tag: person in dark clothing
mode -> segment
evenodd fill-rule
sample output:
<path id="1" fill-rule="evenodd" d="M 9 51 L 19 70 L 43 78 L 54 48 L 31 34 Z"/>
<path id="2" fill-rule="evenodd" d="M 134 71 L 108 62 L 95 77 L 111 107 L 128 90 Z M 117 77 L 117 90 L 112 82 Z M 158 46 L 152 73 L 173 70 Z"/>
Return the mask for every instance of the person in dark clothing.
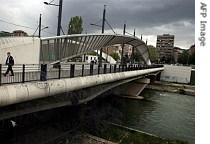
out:
<path id="1" fill-rule="evenodd" d="M 13 70 L 12 67 L 14 64 L 14 60 L 10 53 L 11 52 L 7 52 L 7 56 L 6 63 L 4 64 L 8 65 L 8 67 L 6 73 L 3 75 L 6 76 L 9 72 L 10 70 L 11 74 L 10 76 L 14 76 Z"/>

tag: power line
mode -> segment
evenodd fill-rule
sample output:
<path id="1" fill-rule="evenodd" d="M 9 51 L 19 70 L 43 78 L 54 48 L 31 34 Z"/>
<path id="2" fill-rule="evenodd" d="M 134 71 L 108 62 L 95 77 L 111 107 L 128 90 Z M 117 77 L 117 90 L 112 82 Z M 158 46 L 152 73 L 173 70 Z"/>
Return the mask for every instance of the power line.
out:
<path id="1" fill-rule="evenodd" d="M 10 22 L 0 19 L 0 21 L 5 23 L 10 24 L 16 26 L 22 27 L 34 30 L 35 29 L 27 26 L 17 24 Z"/>
<path id="2" fill-rule="evenodd" d="M 25 28 L 33 30 L 37 29 L 35 28 L 33 28 L 31 27 L 18 24 L 7 21 L 0 18 L 0 22 L 6 23 L 12 25 Z M 55 35 L 53 33 L 49 32 L 43 30 L 43 32 L 50 34 L 51 34 Z"/>

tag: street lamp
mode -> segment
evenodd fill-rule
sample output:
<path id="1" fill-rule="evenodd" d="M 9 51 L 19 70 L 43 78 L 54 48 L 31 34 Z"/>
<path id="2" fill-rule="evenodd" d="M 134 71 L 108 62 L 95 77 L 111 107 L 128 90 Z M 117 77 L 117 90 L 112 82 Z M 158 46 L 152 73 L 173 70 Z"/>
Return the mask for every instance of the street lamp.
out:
<path id="1" fill-rule="evenodd" d="M 52 3 L 54 0 L 50 1 L 52 2 L 44 2 L 45 5 L 48 5 L 59 6 L 58 17 L 58 21 L 57 32 L 57 36 L 60 36 L 61 23 L 62 11 L 63 0 L 59 0 L 59 5 Z"/>

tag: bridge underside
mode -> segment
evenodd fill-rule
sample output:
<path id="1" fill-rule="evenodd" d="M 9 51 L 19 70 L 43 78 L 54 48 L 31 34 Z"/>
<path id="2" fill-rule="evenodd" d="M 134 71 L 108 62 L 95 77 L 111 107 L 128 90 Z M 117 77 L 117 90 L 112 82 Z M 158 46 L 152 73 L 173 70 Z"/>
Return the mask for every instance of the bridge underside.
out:
<path id="1" fill-rule="evenodd" d="M 54 63 L 67 60 L 67 59 L 87 53 L 95 50 L 99 50 L 102 48 L 108 47 L 117 44 L 128 44 L 134 46 L 140 54 L 143 60 L 146 64 L 150 65 L 150 63 L 148 51 L 147 46 L 143 41 L 136 37 L 127 36 L 123 35 L 117 35 L 97 34 L 99 35 L 93 34 L 95 35 L 87 34 L 79 34 L 75 35 L 67 35 L 54 37 L 44 38 L 41 39 L 40 60 L 41 62 L 48 63 Z"/>
<path id="2" fill-rule="evenodd" d="M 67 106 L 83 104 L 88 102 L 102 94 L 115 94 L 115 92 L 119 90 L 119 88 L 129 85 L 133 85 L 132 84 L 134 80 L 134 83 L 148 76 L 148 75 L 149 74 L 136 77 L 130 79 L 120 80 L 112 83 L 108 83 L 95 86 L 65 93 L 53 96 L 26 102 L 16 104 L 7 106 L 5 107 L 1 107 L 0 112 L 0 120 L 3 120 L 11 118 L 40 111 L 50 110 L 50 109 L 62 107 Z M 145 88 L 143 87 L 139 87 L 139 90 L 141 91 Z"/>

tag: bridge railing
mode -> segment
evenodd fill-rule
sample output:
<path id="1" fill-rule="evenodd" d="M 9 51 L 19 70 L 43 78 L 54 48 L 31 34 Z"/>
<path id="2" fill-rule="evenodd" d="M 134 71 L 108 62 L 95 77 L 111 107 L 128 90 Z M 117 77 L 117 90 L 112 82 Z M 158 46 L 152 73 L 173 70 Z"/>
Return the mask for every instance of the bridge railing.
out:
<path id="1" fill-rule="evenodd" d="M 35 65 L 37 64 L 31 64 L 15 65 L 13 66 L 14 76 L 10 76 L 10 73 L 6 76 L 4 75 L 7 69 L 7 66 L 5 65 L 0 64 L 0 85 L 4 84 L 17 83 L 21 83 L 33 81 L 44 81 L 52 79 L 70 78 L 77 77 L 82 77 L 86 76 L 103 74 L 130 71 L 147 69 L 154 68 L 163 67 L 163 65 L 149 65 L 151 66 L 145 65 L 135 64 L 131 65 L 127 65 L 107 64 L 103 64 L 102 67 L 98 67 L 100 66 L 96 64 L 59 64 L 56 65 L 46 64 Z"/>

